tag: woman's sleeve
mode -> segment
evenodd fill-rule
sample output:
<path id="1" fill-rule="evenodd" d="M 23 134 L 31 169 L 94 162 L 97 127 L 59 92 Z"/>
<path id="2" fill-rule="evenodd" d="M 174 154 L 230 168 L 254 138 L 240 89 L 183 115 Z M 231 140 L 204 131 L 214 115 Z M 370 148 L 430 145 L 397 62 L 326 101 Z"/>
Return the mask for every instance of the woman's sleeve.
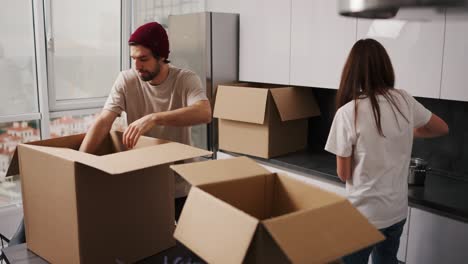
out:
<path id="1" fill-rule="evenodd" d="M 338 156 L 344 157 L 348 157 L 352 155 L 352 147 L 355 143 L 355 131 L 352 124 L 351 120 L 347 117 L 342 109 L 339 109 L 335 115 L 328 137 L 325 147 L 325 150 L 334 154 Z"/>
<path id="2" fill-rule="evenodd" d="M 423 126 L 428 123 L 433 113 L 426 108 L 420 103 L 411 95 L 406 91 L 403 90 L 408 100 L 409 100 L 413 118 L 413 127 L 416 128 Z"/>

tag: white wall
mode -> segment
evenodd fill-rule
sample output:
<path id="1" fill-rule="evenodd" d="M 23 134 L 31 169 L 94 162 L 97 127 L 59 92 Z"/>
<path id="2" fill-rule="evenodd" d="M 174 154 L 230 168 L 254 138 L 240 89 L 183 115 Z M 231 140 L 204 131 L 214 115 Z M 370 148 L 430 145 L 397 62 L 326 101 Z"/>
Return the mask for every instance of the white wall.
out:
<path id="1" fill-rule="evenodd" d="M 236 0 L 206 0 L 206 11 L 216 12 L 231 13 L 239 13 L 240 7 L 240 1 Z"/>

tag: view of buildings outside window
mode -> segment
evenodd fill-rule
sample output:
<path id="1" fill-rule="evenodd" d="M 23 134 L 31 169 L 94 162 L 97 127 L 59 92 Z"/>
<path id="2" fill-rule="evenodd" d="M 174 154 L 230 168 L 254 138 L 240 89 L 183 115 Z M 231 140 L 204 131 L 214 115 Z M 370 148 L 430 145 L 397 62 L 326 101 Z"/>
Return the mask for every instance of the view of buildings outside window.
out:
<path id="1" fill-rule="evenodd" d="M 87 132 L 95 120 L 99 113 L 95 113 L 95 114 L 75 116 L 65 116 L 58 118 L 51 119 L 50 124 L 50 137 L 53 138 L 83 133 Z M 123 112 L 121 117 L 117 118 L 113 124 L 112 130 L 116 130 L 123 131 L 127 125 L 126 120 L 125 113 Z"/>
<path id="2" fill-rule="evenodd" d="M 5 177 L 9 165 L 17 145 L 21 143 L 32 141 L 40 140 L 40 132 L 38 127 L 39 123 L 38 121 L 32 121 L 28 122 L 24 121 L 8 123 L 0 124 L 0 207 L 10 204 L 21 202 L 21 194 L 19 181 L 11 177 Z"/>
<path id="3" fill-rule="evenodd" d="M 19 181 L 12 177 L 6 177 L 7 171 L 17 145 L 23 143 L 40 140 L 39 121 L 33 121 L 28 122 L 21 121 L 20 122 L 4 123 L 0 124 L 0 207 L 11 204 L 21 203 L 21 193 Z M 86 115 L 70 116 L 71 115 L 51 119 L 50 124 L 50 137 L 52 138 L 84 133 L 88 130 L 99 113 Z M 121 117 L 117 118 L 113 125 L 112 129 L 122 131 L 127 127 L 125 112 Z"/>
<path id="4" fill-rule="evenodd" d="M 33 141 L 40 140 L 40 134 L 37 121 L 27 122 L 22 122 L 4 123 L 0 125 L 0 179 L 5 177 L 11 159 L 18 144 Z M 64 116 L 59 118 L 55 118 L 50 121 L 50 137 L 53 138 L 76 134 L 85 133 L 91 126 L 98 114 L 97 112 L 96 114 L 75 116 Z M 121 117 L 117 118 L 113 125 L 113 130 L 123 131 L 126 126 L 125 112 Z"/>
<path id="5" fill-rule="evenodd" d="M 23 122 L 4 123 L 0 125 L 0 178 L 5 177 L 10 161 L 13 155 L 17 145 L 21 143 L 33 141 L 40 140 L 40 132 L 38 128 L 38 122 L 34 121 L 30 122 L 22 121 Z"/>

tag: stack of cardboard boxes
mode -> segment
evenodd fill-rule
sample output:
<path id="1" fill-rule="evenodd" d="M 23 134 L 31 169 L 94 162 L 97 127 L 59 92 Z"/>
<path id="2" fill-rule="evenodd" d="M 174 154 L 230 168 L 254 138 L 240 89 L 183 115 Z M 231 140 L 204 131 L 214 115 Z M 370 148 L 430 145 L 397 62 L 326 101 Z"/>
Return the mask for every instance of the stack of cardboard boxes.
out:
<path id="1" fill-rule="evenodd" d="M 384 237 L 344 198 L 280 174 L 272 173 L 246 157 L 175 165 L 171 168 L 191 183 L 192 187 L 176 229 L 174 225 L 174 176 L 169 167 L 174 162 L 209 155 L 210 152 L 181 144 L 142 136 L 134 150 L 124 150 L 120 133 L 111 132 L 101 147 L 98 156 L 77 151 L 85 134 L 28 143 L 19 145 L 8 174 L 20 174 L 22 185 L 24 211 L 28 248 L 48 261 L 54 263 L 132 263 L 175 245 L 174 237 L 209 263 L 326 263 L 335 261 L 342 256 L 380 241 Z M 313 94 L 306 88 L 280 87 L 237 84 L 219 87 L 214 115 L 219 118 L 219 149 L 267 158 L 302 149 L 307 145 L 307 118 L 320 114 Z"/>

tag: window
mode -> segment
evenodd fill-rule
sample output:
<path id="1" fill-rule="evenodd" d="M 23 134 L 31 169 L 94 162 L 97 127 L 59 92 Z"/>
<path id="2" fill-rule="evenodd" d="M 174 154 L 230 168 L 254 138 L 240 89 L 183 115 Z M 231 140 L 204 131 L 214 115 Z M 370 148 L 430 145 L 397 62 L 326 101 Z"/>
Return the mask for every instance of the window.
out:
<path id="1" fill-rule="evenodd" d="M 75 1 L 71 0 L 62 0 L 60 1 L 49 1 L 45 9 L 49 11 L 46 17 L 47 39 L 47 47 L 49 86 L 49 101 L 51 111 L 98 107 L 102 106 L 121 68 L 121 5 L 114 0 L 102 0 L 98 1 L 90 0 Z"/>
<path id="2" fill-rule="evenodd" d="M 0 116 L 7 115 L 15 115 L 36 112 L 38 112 L 38 107 L 35 60 L 34 32 L 33 23 L 33 10 L 31 0 L 17 0 L 15 1 L 3 1 L 0 11 L 0 50 Z"/>
<path id="3" fill-rule="evenodd" d="M 136 1 L 133 1 L 133 8 L 134 12 L 133 19 L 133 30 L 142 25 L 149 22 L 156 21 L 163 25 L 167 29 L 169 15 L 183 14 L 190 13 L 201 12 L 205 11 L 205 0 L 178 0 L 174 1 L 164 0 L 140 0 Z"/>
<path id="4" fill-rule="evenodd" d="M 5 206 L 21 204 L 21 189 L 20 182 L 19 178 L 8 177 L 6 178 L 0 178 L 0 208 Z"/>
<path id="5" fill-rule="evenodd" d="M 0 178 L 4 178 L 6 174 L 8 167 L 17 145 L 21 143 L 40 140 L 40 130 L 38 121 L 18 121 L 16 122 L 0 123 Z"/>
<path id="6" fill-rule="evenodd" d="M 31 141 L 35 141 L 40 139 L 39 121 L 18 121 L 14 122 L 0 123 L 0 208 L 6 206 L 18 204 L 21 204 L 21 197 L 20 182 L 18 177 L 5 177 L 8 168 L 16 147 L 18 144 Z"/>
<path id="7" fill-rule="evenodd" d="M 49 124 L 50 133 L 50 137 L 53 138 L 83 133 L 87 132 L 95 120 L 99 113 L 101 109 L 89 109 L 91 110 L 86 110 L 66 112 L 58 112 L 51 114 L 51 118 Z M 123 112 L 121 116 L 116 119 L 113 124 L 112 130 L 116 130 L 123 131 L 127 126 L 125 113 Z"/>

